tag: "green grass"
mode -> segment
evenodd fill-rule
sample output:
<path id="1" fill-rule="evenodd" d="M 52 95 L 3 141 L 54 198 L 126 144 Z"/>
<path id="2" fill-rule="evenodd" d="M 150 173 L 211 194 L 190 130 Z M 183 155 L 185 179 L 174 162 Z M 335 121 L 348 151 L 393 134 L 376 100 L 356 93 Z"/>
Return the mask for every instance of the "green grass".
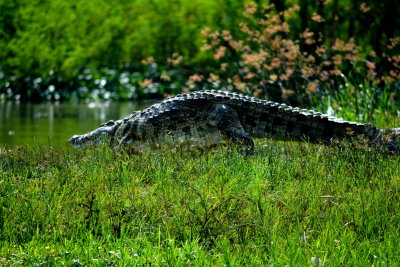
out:
<path id="1" fill-rule="evenodd" d="M 121 265 L 144 264 L 177 266 L 186 265 L 219 265 L 238 266 L 245 265 L 306 266 L 315 265 L 336 266 L 342 264 L 359 266 L 382 265 L 395 265 L 400 262 L 400 157 L 376 154 L 372 152 L 333 148 L 306 144 L 263 141 L 258 141 L 255 156 L 244 157 L 224 147 L 202 153 L 168 150 L 131 156 L 105 148 L 88 149 L 32 147 L 0 148 L 0 265 L 24 264 L 67 265 Z"/>

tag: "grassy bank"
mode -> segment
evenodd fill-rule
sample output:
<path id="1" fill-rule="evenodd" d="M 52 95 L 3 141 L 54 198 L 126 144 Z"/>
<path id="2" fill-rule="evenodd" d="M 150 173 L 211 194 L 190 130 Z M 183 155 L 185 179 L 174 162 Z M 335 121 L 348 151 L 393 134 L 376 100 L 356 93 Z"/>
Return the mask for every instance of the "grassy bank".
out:
<path id="1" fill-rule="evenodd" d="M 379 155 L 372 153 L 294 143 L 258 141 L 255 156 L 243 157 L 222 147 L 208 152 L 167 151 L 131 156 L 104 148 L 79 150 L 70 148 L 56 150 L 51 148 L 0 148 L 0 264 L 59 264 L 128 265 L 132 264 L 205 265 L 244 265 L 273 264 L 280 265 L 321 265 L 354 264 L 358 266 L 389 264 L 394 265 L 400 261 L 398 250 L 400 246 L 400 157 Z"/>

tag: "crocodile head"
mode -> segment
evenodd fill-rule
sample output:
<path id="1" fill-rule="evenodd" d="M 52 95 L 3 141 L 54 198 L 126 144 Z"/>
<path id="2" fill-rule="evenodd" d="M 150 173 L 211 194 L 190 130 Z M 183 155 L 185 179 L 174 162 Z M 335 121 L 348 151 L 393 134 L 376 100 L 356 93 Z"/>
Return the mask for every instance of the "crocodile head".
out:
<path id="1" fill-rule="evenodd" d="M 109 122 L 103 124 L 98 128 L 88 133 L 81 135 L 75 135 L 71 137 L 68 141 L 68 143 L 72 144 L 74 146 L 79 147 L 83 147 L 87 146 L 100 144 L 102 142 L 107 141 L 112 141 L 112 138 L 115 132 L 118 128 L 120 124 L 119 120 L 118 122 L 113 121 L 109 121 Z M 111 136 L 111 140 L 110 139 Z"/>

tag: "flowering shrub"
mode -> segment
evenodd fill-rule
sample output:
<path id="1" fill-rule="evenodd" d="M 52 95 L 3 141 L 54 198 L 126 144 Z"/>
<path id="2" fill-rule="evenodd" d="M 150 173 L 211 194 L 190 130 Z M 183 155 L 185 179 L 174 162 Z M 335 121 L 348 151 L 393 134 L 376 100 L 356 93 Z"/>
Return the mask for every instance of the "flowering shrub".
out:
<path id="1" fill-rule="evenodd" d="M 242 35 L 238 38 L 234 38 L 231 32 L 226 30 L 211 31 L 208 27 L 201 32 L 204 37 L 203 50 L 212 51 L 215 62 L 219 64 L 220 68 L 216 73 L 208 74 L 214 86 L 230 88 L 239 91 L 261 97 L 287 101 L 297 104 L 305 102 L 309 103 L 315 95 L 322 95 L 331 94 L 338 91 L 349 81 L 355 84 L 363 84 L 367 82 L 379 88 L 390 88 L 393 98 L 398 92 L 400 76 L 400 57 L 394 53 L 399 49 L 400 37 L 390 40 L 389 50 L 394 52 L 390 54 L 384 54 L 378 57 L 374 51 L 365 51 L 358 46 L 356 40 L 352 39 L 346 42 L 338 38 L 331 46 L 327 41 L 323 42 L 322 33 L 307 29 L 294 40 L 290 39 L 291 31 L 288 21 L 300 8 L 296 5 L 280 13 L 276 12 L 273 5 L 259 5 L 250 2 L 246 7 L 243 13 L 244 21 L 240 26 Z M 311 19 L 315 23 L 324 23 L 324 18 L 314 12 Z M 193 88 L 193 81 L 189 81 L 189 87 Z M 362 6 L 367 13 L 366 6 Z"/>

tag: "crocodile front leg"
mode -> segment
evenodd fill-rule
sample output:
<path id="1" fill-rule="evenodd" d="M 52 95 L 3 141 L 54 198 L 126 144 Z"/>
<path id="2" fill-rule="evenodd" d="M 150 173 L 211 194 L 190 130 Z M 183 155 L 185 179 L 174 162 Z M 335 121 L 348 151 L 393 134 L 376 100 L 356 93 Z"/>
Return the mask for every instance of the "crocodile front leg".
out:
<path id="1" fill-rule="evenodd" d="M 218 129 L 229 142 L 239 145 L 240 148 L 243 149 L 246 154 L 252 153 L 254 149 L 254 143 L 251 136 L 245 132 L 242 126 L 238 115 L 236 111 L 232 108 L 225 105 L 218 105 L 215 109 L 215 113 L 216 125 Z"/>

